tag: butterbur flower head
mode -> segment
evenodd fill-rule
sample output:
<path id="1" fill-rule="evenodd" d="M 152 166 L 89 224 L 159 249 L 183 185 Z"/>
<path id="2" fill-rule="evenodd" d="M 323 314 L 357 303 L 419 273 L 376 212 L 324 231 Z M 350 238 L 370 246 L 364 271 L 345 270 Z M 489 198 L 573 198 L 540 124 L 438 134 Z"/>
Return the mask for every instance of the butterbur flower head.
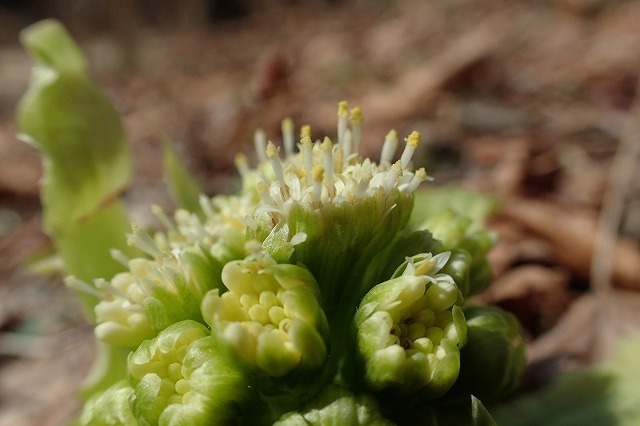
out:
<path id="1" fill-rule="evenodd" d="M 130 354 L 128 361 L 129 381 L 134 390 L 132 408 L 137 418 L 148 424 L 170 425 L 179 424 L 220 424 L 232 417 L 247 388 L 243 373 L 222 355 L 215 338 L 209 335 L 209 330 L 203 325 L 194 321 L 188 320 L 173 324 L 159 334 L 156 338 L 143 342 L 140 347 Z"/>
<path id="2" fill-rule="evenodd" d="M 447 262 L 450 253 L 446 252 L 434 256 L 423 254 L 411 257 L 397 270 L 392 279 L 376 286 L 363 298 L 354 318 L 357 334 L 357 347 L 363 363 L 366 383 L 374 391 L 392 390 L 396 394 L 403 395 L 418 391 L 429 397 L 436 397 L 445 393 L 456 380 L 459 370 L 460 359 L 459 348 L 464 345 L 466 338 L 466 325 L 463 314 L 459 306 L 462 302 L 461 295 L 452 278 L 438 272 Z"/>
<path id="3" fill-rule="evenodd" d="M 222 272 L 222 281 L 229 291 L 221 294 L 219 290 L 211 290 L 205 297 L 202 304 L 202 312 L 206 321 L 218 334 L 219 339 L 232 347 L 239 358 L 254 371 L 262 372 L 272 377 L 281 377 L 295 370 L 312 370 L 321 366 L 325 361 L 327 350 L 325 341 L 328 331 L 327 320 L 318 301 L 318 288 L 315 280 L 308 270 L 300 266 L 288 264 L 278 264 L 267 255 L 253 255 L 244 260 L 227 263 Z"/>
<path id="4" fill-rule="evenodd" d="M 406 138 L 406 145 L 400 159 L 393 162 L 398 143 L 396 131 L 390 132 L 385 141 L 379 164 L 359 156 L 362 115 L 357 107 L 350 111 L 343 101 L 339 106 L 337 140 L 333 141 L 327 137 L 313 142 L 309 127 L 304 127 L 298 146 L 298 153 L 294 151 L 292 123 L 283 124 L 284 158 L 277 146 L 258 133 L 256 147 L 261 162 L 255 170 L 246 169 L 240 173 L 244 176 L 246 191 L 253 191 L 260 202 L 248 224 L 248 235 L 264 244 L 263 251 L 281 262 L 302 263 L 310 269 L 322 287 L 324 300 L 338 300 L 343 289 L 333 287 L 353 264 L 366 251 L 372 253 L 386 245 L 408 221 L 413 201 L 413 192 L 427 177 L 425 169 L 413 170 L 411 159 L 420 141 L 420 133 L 414 132 Z"/>
<path id="5" fill-rule="evenodd" d="M 101 300 L 94 308 L 97 323 L 95 331 L 97 337 L 104 342 L 114 345 L 134 348 L 144 340 L 151 338 L 171 324 L 186 319 L 201 321 L 200 304 L 204 295 L 209 289 L 221 286 L 220 273 L 221 267 L 216 259 L 194 248 L 190 249 L 176 247 L 172 250 L 162 244 L 167 240 L 156 241 L 147 234 L 134 227 L 134 232 L 129 237 L 132 243 L 147 253 L 151 258 L 120 258 L 127 265 L 128 271 L 117 274 L 112 280 L 96 279 L 94 287 L 73 279 L 66 280 L 70 286 L 91 291 L 99 295 Z"/>
<path id="6" fill-rule="evenodd" d="M 222 264 L 229 261 L 243 258 L 248 254 L 245 248 L 246 234 L 245 216 L 252 214 L 255 208 L 255 201 L 248 196 L 219 196 L 211 198 L 202 195 L 199 200 L 200 212 L 191 212 L 180 208 L 175 214 L 173 220 L 169 219 L 158 207 L 154 208 L 154 212 L 167 230 L 165 234 L 156 234 L 156 241 L 164 250 L 169 251 L 181 250 L 199 252 L 206 256 L 211 256 Z"/>

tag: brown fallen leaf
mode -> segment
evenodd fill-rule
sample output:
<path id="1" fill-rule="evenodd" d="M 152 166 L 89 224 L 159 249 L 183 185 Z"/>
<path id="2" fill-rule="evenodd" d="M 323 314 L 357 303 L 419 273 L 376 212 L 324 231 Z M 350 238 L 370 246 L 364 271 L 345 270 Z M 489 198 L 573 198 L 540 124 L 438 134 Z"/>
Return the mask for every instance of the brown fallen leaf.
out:
<path id="1" fill-rule="evenodd" d="M 501 214 L 520 223 L 547 240 L 552 245 L 555 257 L 559 263 L 566 266 L 582 277 L 589 278 L 597 227 L 596 217 L 582 209 L 567 209 L 547 202 L 537 201 L 521 198 L 511 198 L 506 200 L 501 209 Z M 613 284 L 618 287 L 640 290 L 640 247 L 633 241 L 620 237 L 615 244 L 612 269 Z"/>
<path id="2" fill-rule="evenodd" d="M 372 121 L 377 121 L 383 118 L 388 119 L 390 113 L 398 119 L 405 119 L 433 104 L 439 92 L 447 83 L 474 64 L 499 49 L 511 33 L 511 27 L 502 15 L 499 19 L 493 19 L 487 20 L 453 40 L 440 54 L 424 64 L 406 72 L 388 88 L 372 92 L 358 103 Z"/>
<path id="3" fill-rule="evenodd" d="M 634 292 L 615 290 L 605 294 L 588 293 L 579 298 L 571 307 L 555 327 L 531 343 L 528 349 L 528 361 L 534 370 L 539 366 L 555 364 L 555 367 L 565 368 L 589 364 L 607 358 L 611 353 L 620 339 L 637 332 L 640 328 L 640 295 Z"/>
<path id="4" fill-rule="evenodd" d="M 524 265 L 512 269 L 496 278 L 488 290 L 476 299 L 480 302 L 500 306 L 516 315 L 529 333 L 535 336 L 552 328 L 564 313 L 575 297 L 568 287 L 570 276 L 565 270 L 538 265 Z"/>

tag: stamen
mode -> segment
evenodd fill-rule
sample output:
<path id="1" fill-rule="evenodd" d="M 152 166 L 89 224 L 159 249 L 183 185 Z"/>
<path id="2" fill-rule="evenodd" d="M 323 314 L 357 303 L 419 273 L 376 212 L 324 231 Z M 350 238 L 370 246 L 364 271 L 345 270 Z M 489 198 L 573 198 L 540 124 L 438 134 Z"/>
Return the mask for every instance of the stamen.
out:
<path id="1" fill-rule="evenodd" d="M 331 141 L 327 136 L 321 144 L 323 162 L 328 191 L 329 199 L 332 199 L 335 194 L 334 181 L 334 166 L 332 148 L 333 150 L 333 145 Z"/>
<path id="2" fill-rule="evenodd" d="M 130 260 L 131 259 L 127 256 L 121 251 L 117 249 L 110 249 L 110 254 L 113 259 L 124 266 L 127 267 Z"/>
<path id="3" fill-rule="evenodd" d="M 104 293 L 98 290 L 89 284 L 72 276 L 70 276 L 66 278 L 65 277 L 64 281 L 67 287 L 73 290 L 80 292 L 98 297 L 102 299 L 104 297 Z"/>
<path id="4" fill-rule="evenodd" d="M 352 153 L 351 154 L 352 146 L 352 135 L 351 130 L 347 129 L 345 132 L 342 143 L 341 144 L 344 158 L 347 159 L 347 163 L 349 162 L 348 160 L 350 157 Z"/>
<path id="5" fill-rule="evenodd" d="M 211 199 L 203 194 L 201 194 L 199 198 L 199 204 L 202 210 L 206 217 L 213 217 L 215 213 L 214 211 L 214 207 Z"/>
<path id="6" fill-rule="evenodd" d="M 312 196 L 315 203 L 319 204 L 321 200 L 322 190 L 322 183 L 324 179 L 324 168 L 320 165 L 315 165 L 312 170 L 311 176 L 313 181 L 313 189 Z"/>
<path id="7" fill-rule="evenodd" d="M 269 189 L 266 183 L 262 181 L 258 181 L 260 182 L 257 182 L 256 187 L 258 193 L 261 199 L 263 205 L 272 205 L 273 203 L 270 196 L 269 191 Z"/>
<path id="8" fill-rule="evenodd" d="M 284 174 L 281 161 L 278 154 L 279 150 L 279 147 L 277 147 L 270 141 L 268 141 L 266 152 L 266 154 L 272 165 L 273 170 L 280 185 L 281 190 L 284 198 L 288 198 L 288 189 L 284 178 Z"/>
<path id="9" fill-rule="evenodd" d="M 386 176 L 383 184 L 385 192 L 389 194 L 396 185 L 398 179 L 402 172 L 402 168 L 399 160 L 392 165 Z"/>
<path id="10" fill-rule="evenodd" d="M 254 142 L 255 148 L 259 162 L 265 162 L 267 159 L 265 155 L 267 141 L 265 132 L 261 129 L 257 129 L 254 134 Z"/>
<path id="11" fill-rule="evenodd" d="M 171 221 L 162 208 L 158 205 L 152 205 L 151 208 L 152 213 L 165 228 L 171 231 L 175 232 L 176 230 L 173 221 Z"/>
<path id="12" fill-rule="evenodd" d="M 134 223 L 132 226 L 132 234 L 127 234 L 127 243 L 130 245 L 134 245 L 143 251 L 155 258 L 159 258 L 162 257 L 163 253 L 159 248 L 153 239 L 146 233 L 140 230 L 140 228 Z"/>
<path id="13" fill-rule="evenodd" d="M 343 154 L 342 147 L 339 145 L 334 145 L 333 147 L 334 169 L 339 174 L 343 172 Z"/>
<path id="14" fill-rule="evenodd" d="M 282 121 L 281 126 L 282 133 L 283 137 L 283 141 L 285 153 L 286 156 L 292 155 L 294 151 L 294 127 L 293 122 L 291 118 L 287 118 Z"/>
<path id="15" fill-rule="evenodd" d="M 398 143 L 397 132 L 393 129 L 388 132 L 385 139 L 381 153 L 380 162 L 381 167 L 385 168 L 389 167 L 397 149 Z"/>
<path id="16" fill-rule="evenodd" d="M 402 167 L 402 169 L 406 169 L 409 164 L 414 153 L 416 149 L 420 143 L 420 132 L 414 131 L 405 139 L 406 143 L 406 146 L 403 152 L 400 160 Z"/>
<path id="17" fill-rule="evenodd" d="M 239 172 L 242 178 L 244 179 L 248 176 L 249 170 L 248 161 L 246 156 L 242 154 L 237 154 L 234 159 L 235 165 Z"/>
<path id="18" fill-rule="evenodd" d="M 427 180 L 428 176 L 424 168 L 420 168 L 420 169 L 416 171 L 410 182 L 409 182 L 407 187 L 408 191 L 413 192 L 417 189 L 417 188 L 423 181 Z"/>
<path id="19" fill-rule="evenodd" d="M 347 129 L 347 121 L 349 113 L 348 112 L 348 105 L 346 101 L 341 101 L 338 105 L 338 117 L 337 132 L 337 136 L 338 144 L 342 145 L 345 132 Z"/>
<path id="20" fill-rule="evenodd" d="M 300 130 L 300 139 L 303 139 L 307 137 L 311 138 L 311 126 L 307 124 L 306 124 L 302 126 Z"/>
<path id="21" fill-rule="evenodd" d="M 352 129 L 353 137 L 354 153 L 359 154 L 360 143 L 361 139 L 361 124 L 363 121 L 363 116 L 361 111 L 359 107 L 356 107 L 350 110 L 350 120 Z"/>
<path id="22" fill-rule="evenodd" d="M 310 137 L 307 136 L 301 139 L 301 147 L 303 155 L 304 165 L 307 176 L 307 182 L 311 183 L 311 178 L 313 166 L 313 145 Z"/>
<path id="23" fill-rule="evenodd" d="M 109 293 L 120 298 L 127 299 L 128 295 L 114 286 L 108 281 L 104 279 L 100 278 L 94 280 L 95 288 L 99 289 L 104 293 Z"/>

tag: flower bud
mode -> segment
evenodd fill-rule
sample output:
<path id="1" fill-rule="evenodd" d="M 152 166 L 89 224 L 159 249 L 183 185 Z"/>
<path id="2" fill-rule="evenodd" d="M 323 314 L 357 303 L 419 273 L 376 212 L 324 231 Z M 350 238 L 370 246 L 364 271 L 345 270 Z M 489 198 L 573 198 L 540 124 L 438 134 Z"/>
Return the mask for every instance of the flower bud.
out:
<path id="1" fill-rule="evenodd" d="M 138 419 L 145 424 L 173 425 L 178 424 L 220 424 L 233 418 L 236 403 L 244 398 L 247 388 L 243 373 L 222 354 L 215 339 L 204 325 L 190 320 L 186 320 L 172 325 L 163 331 L 154 339 L 143 342 L 138 349 L 129 356 L 128 365 L 129 380 L 134 390 L 132 405 L 133 411 Z"/>
<path id="2" fill-rule="evenodd" d="M 473 394 L 485 401 L 493 401 L 505 396 L 514 390 L 522 380 L 525 370 L 526 357 L 524 340 L 521 334 L 521 327 L 515 316 L 497 307 L 471 307 L 465 309 L 465 315 L 467 319 L 468 337 L 467 345 L 461 350 L 461 368 L 459 380 L 454 389 L 456 393 Z"/>
<path id="3" fill-rule="evenodd" d="M 482 230 L 473 230 L 472 220 L 449 209 L 445 209 L 431 216 L 423 222 L 422 227 L 429 230 L 435 238 L 443 244 L 438 251 L 445 250 L 452 251 L 452 261 L 443 272 L 452 275 L 465 298 L 482 293 L 489 285 L 491 278 L 491 270 L 485 256 L 495 242 L 495 237 L 492 233 Z"/>
<path id="4" fill-rule="evenodd" d="M 147 252 L 153 259 L 135 258 L 130 260 L 126 259 L 129 271 L 117 274 L 111 281 L 95 280 L 95 286 L 102 299 L 95 307 L 97 325 L 95 331 L 98 338 L 105 343 L 125 347 L 134 348 L 142 341 L 153 337 L 160 331 L 175 322 L 187 319 L 201 321 L 200 304 L 205 292 L 212 288 L 222 287 L 220 275 L 221 267 L 216 259 L 195 247 L 188 249 L 175 247 L 171 250 L 144 233 L 134 228 L 134 232 L 130 237 L 131 242 Z M 69 285 L 82 285 L 76 282 Z"/>
<path id="5" fill-rule="evenodd" d="M 439 272 L 450 258 L 447 252 L 432 257 L 430 253 L 411 257 L 397 270 L 392 279 L 376 286 L 363 298 L 354 318 L 357 334 L 357 346 L 364 365 L 366 383 L 372 390 L 379 391 L 388 390 L 397 395 L 403 395 L 419 391 L 427 397 L 436 397 L 445 393 L 456 380 L 460 364 L 459 349 L 466 342 L 466 325 L 463 314 L 459 306 L 462 302 L 462 297 L 452 278 Z"/>
<path id="6" fill-rule="evenodd" d="M 379 426 L 392 426 L 392 422 L 384 418 L 380 413 L 375 399 L 371 395 L 363 394 L 357 395 L 353 394 L 346 389 L 336 385 L 331 385 L 326 388 L 300 412 L 292 412 L 284 414 L 273 426 L 295 426 L 328 425 Z"/>
<path id="7" fill-rule="evenodd" d="M 318 368 L 324 363 L 327 352 L 325 340 L 328 334 L 327 320 L 319 304 L 317 283 L 309 271 L 303 267 L 287 264 L 278 264 L 268 256 L 251 256 L 242 261 L 236 261 L 226 264 L 222 272 L 222 280 L 229 291 L 222 294 L 217 290 L 209 291 L 202 302 L 202 314 L 206 321 L 217 333 L 220 339 L 232 347 L 240 358 L 255 371 L 261 371 L 272 377 L 281 377 L 296 369 L 311 370 Z"/>

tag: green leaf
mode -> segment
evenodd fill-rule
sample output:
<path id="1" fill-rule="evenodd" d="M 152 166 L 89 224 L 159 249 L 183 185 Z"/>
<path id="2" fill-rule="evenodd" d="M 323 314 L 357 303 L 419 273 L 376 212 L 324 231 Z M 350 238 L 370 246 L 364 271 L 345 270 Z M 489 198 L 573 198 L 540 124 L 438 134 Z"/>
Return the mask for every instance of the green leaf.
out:
<path id="1" fill-rule="evenodd" d="M 179 206 L 191 212 L 201 212 L 199 198 L 202 193 L 201 189 L 197 183 L 189 173 L 171 146 L 169 140 L 165 137 L 163 140 L 163 154 L 164 170 L 172 196 Z"/>
<path id="2" fill-rule="evenodd" d="M 636 336 L 622 343 L 618 348 L 613 358 L 601 365 L 564 374 L 548 387 L 520 398 L 495 410 L 494 414 L 499 424 L 507 426 L 522 426 L 545 425 L 549 426 L 592 425 L 608 425 L 631 426 L 640 424 L 640 364 L 637 357 L 640 352 L 640 338 Z"/>
<path id="3" fill-rule="evenodd" d="M 17 119 L 22 138 L 39 149 L 43 157 L 44 171 L 41 193 L 44 212 L 44 224 L 63 260 L 68 273 L 86 282 L 98 277 L 109 278 L 124 268 L 109 256 L 109 249 L 115 248 L 132 255 L 133 251 L 126 243 L 125 234 L 130 225 L 124 207 L 117 197 L 130 179 L 131 159 L 120 119 L 114 107 L 87 75 L 84 58 L 80 50 L 59 22 L 52 20 L 45 20 L 25 29 L 21 35 L 22 42 L 35 61 L 29 88 L 18 106 Z M 91 311 L 97 300 L 96 296 L 85 295 L 82 299 L 86 312 L 93 318 Z"/>

